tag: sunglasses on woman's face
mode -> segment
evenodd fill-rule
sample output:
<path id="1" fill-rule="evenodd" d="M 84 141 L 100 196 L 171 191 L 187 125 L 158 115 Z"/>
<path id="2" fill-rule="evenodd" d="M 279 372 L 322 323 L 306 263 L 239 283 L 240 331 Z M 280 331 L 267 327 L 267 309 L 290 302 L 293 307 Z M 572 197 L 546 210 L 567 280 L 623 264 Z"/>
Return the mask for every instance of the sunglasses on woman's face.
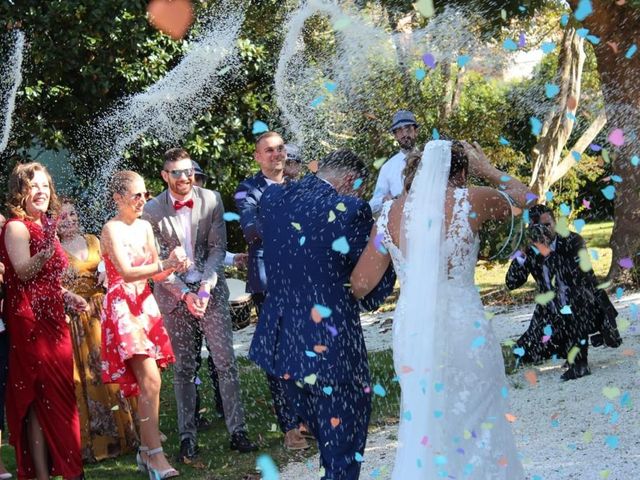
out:
<path id="1" fill-rule="evenodd" d="M 195 171 L 194 172 L 194 168 L 186 168 L 188 169 L 184 169 L 164 170 L 166 171 L 170 174 L 172 178 L 177 180 L 177 179 L 181 178 L 182 174 L 189 178 L 193 176 Z"/>
<path id="2" fill-rule="evenodd" d="M 142 192 L 136 193 L 131 195 L 130 198 L 131 199 L 137 202 L 143 199 L 147 202 L 151 197 L 150 193 L 145 191 L 146 192 Z"/>

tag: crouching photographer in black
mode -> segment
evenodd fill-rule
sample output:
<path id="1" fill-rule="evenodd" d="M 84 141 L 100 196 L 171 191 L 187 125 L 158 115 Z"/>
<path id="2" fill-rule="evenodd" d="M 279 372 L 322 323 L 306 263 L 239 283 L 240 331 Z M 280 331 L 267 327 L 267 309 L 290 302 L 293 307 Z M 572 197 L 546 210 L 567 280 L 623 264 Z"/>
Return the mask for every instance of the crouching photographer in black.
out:
<path id="1" fill-rule="evenodd" d="M 548 206 L 536 205 L 529 210 L 528 245 L 524 254 L 519 254 L 511 263 L 506 276 L 506 285 L 511 290 L 523 286 L 530 273 L 536 282 L 539 293 L 554 292 L 548 294 L 547 303 L 537 303 L 528 329 L 517 341 L 515 351 L 521 362 L 538 362 L 556 355 L 567 359 L 568 368 L 561 376 L 562 381 L 576 379 L 591 373 L 588 364 L 588 351 L 589 335 L 594 334 L 591 338 L 593 346 L 605 345 L 615 348 L 623 344 L 616 324 L 617 312 L 604 290 L 597 288 L 598 283 L 592 270 L 584 271 L 580 268 L 579 254 L 581 250 L 586 250 L 585 240 L 578 233 L 571 232 L 566 236 L 557 235 L 554 214 Z"/>

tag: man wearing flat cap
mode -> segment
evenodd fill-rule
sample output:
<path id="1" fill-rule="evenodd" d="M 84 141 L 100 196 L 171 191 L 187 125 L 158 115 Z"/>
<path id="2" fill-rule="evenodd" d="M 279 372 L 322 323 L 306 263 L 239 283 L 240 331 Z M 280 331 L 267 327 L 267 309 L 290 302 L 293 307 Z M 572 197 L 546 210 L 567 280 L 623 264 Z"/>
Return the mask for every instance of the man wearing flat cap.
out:
<path id="1" fill-rule="evenodd" d="M 379 213 L 384 202 L 397 196 L 403 192 L 404 179 L 402 173 L 406 163 L 406 155 L 415 147 L 417 136 L 419 126 L 413 113 L 406 110 L 399 110 L 393 117 L 390 129 L 400 147 L 401 150 L 384 163 L 380 170 L 373 195 L 369 203 L 374 214 Z"/>

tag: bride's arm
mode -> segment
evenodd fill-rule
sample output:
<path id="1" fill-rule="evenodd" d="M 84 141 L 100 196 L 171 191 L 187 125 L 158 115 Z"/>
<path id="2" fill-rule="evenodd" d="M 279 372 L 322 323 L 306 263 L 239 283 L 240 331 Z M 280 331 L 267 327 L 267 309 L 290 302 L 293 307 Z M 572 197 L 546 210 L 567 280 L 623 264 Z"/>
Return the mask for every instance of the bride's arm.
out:
<path id="1" fill-rule="evenodd" d="M 359 258 L 356 266 L 352 272 L 350 279 L 351 285 L 351 291 L 356 298 L 361 299 L 371 292 L 380 282 L 388 267 L 390 262 L 389 254 L 385 251 L 381 251 L 382 248 L 375 245 L 381 242 L 376 241 L 377 229 L 374 224 L 367 245 Z"/>

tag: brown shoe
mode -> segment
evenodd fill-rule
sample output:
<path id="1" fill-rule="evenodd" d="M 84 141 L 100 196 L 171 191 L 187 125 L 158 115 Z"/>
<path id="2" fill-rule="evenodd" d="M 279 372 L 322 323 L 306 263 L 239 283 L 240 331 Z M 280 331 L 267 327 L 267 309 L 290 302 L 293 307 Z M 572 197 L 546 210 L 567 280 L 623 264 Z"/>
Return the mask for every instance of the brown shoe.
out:
<path id="1" fill-rule="evenodd" d="M 291 450 L 303 450 L 309 448 L 310 446 L 306 439 L 302 436 L 297 428 L 294 428 L 286 432 L 284 441 L 284 445 L 286 449 Z"/>

